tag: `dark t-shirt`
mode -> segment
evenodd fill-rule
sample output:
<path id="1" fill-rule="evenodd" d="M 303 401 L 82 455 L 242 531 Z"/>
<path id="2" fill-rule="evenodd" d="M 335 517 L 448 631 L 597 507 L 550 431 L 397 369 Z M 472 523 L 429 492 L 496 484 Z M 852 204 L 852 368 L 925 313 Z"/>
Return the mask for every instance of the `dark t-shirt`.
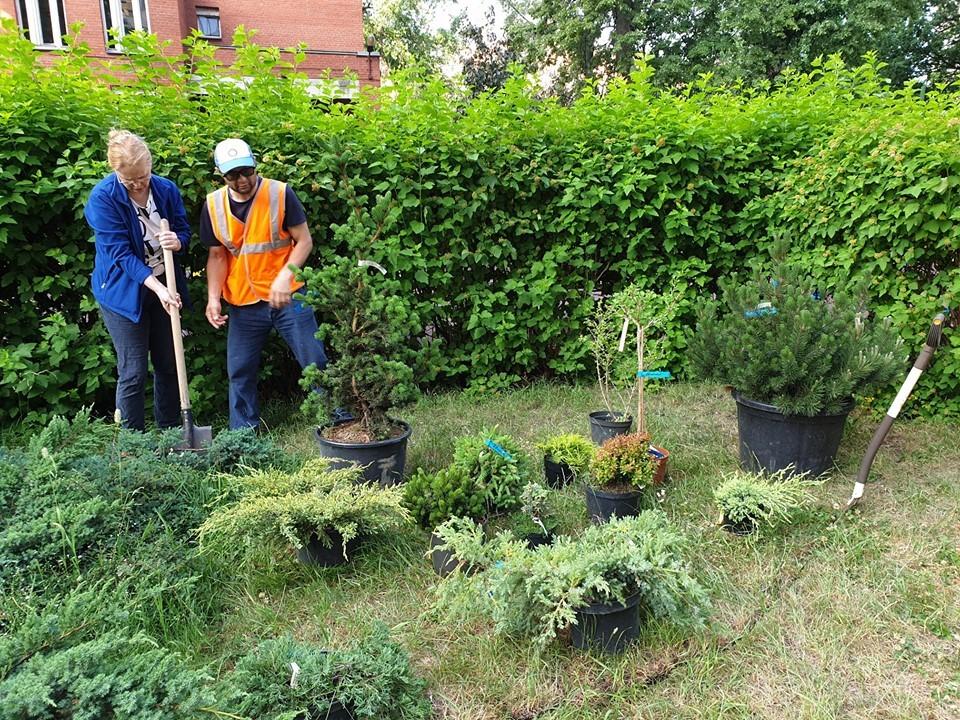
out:
<path id="1" fill-rule="evenodd" d="M 285 195 L 285 214 L 282 228 L 286 230 L 306 222 L 305 210 L 292 188 L 287 184 Z M 202 205 L 200 224 L 200 231 L 199 236 L 202 243 L 207 247 L 216 247 L 221 245 L 214 234 L 206 202 Z M 245 222 L 254 196 L 248 200 L 240 202 L 234 200 L 228 192 L 230 211 L 240 222 Z"/>

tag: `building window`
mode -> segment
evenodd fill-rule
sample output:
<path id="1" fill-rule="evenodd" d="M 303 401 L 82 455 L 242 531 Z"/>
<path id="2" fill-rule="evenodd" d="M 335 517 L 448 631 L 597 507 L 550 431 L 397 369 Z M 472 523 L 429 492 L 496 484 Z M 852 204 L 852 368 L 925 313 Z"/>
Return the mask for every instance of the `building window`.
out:
<path id="1" fill-rule="evenodd" d="M 219 9 L 214 7 L 197 7 L 197 27 L 200 32 L 202 37 L 206 39 L 222 39 Z"/>
<path id="2" fill-rule="evenodd" d="M 127 34 L 136 31 L 150 32 L 146 0 L 102 0 L 104 24 L 108 42 L 108 47 L 113 50 L 122 51 L 122 47 L 119 41 Z"/>
<path id="3" fill-rule="evenodd" d="M 45 48 L 59 48 L 64 47 L 62 37 L 66 30 L 63 0 L 17 0 L 17 7 L 20 25 L 26 32 L 27 37 L 35 46 Z"/>

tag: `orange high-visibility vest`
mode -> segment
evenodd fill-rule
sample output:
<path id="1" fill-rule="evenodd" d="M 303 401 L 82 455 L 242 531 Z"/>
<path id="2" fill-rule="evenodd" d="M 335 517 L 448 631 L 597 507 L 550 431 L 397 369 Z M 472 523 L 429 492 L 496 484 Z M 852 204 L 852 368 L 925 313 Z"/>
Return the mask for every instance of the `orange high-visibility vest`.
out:
<path id="1" fill-rule="evenodd" d="M 207 195 L 206 201 L 213 232 L 218 241 L 229 251 L 227 276 L 222 292 L 224 299 L 232 305 L 247 305 L 269 299 L 270 288 L 278 273 L 287 263 L 293 248 L 290 234 L 284 228 L 286 183 L 262 177 L 244 223 L 239 220 L 230 212 L 228 188 L 224 187 Z M 305 283 L 291 280 L 291 292 L 301 287 Z"/>

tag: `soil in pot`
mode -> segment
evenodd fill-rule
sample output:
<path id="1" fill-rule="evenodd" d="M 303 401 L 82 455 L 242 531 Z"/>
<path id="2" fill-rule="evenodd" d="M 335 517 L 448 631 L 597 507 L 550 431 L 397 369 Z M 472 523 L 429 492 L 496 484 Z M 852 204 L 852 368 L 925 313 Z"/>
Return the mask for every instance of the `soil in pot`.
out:
<path id="1" fill-rule="evenodd" d="M 586 504 L 589 517 L 595 523 L 600 524 L 608 521 L 614 516 L 622 517 L 635 516 L 642 510 L 644 491 L 631 489 L 631 486 L 596 488 L 586 484 L 585 489 Z"/>
<path id="2" fill-rule="evenodd" d="M 356 537 L 347 542 L 346 546 L 347 554 L 344 554 L 343 537 L 337 530 L 330 529 L 327 533 L 331 543 L 330 547 L 325 546 L 314 534 L 302 547 L 297 549 L 297 558 L 302 564 L 324 567 L 330 567 L 346 563 L 359 545 L 360 538 Z"/>
<path id="3" fill-rule="evenodd" d="M 555 462 L 551 457 L 544 456 L 544 469 L 546 481 L 549 487 L 557 489 L 563 487 L 571 482 L 574 478 L 574 473 L 568 464 Z"/>
<path id="4" fill-rule="evenodd" d="M 592 440 L 596 445 L 601 445 L 609 439 L 618 435 L 629 434 L 633 421 L 632 416 L 613 415 L 607 411 L 597 411 L 589 414 L 590 427 Z"/>
<path id="5" fill-rule="evenodd" d="M 357 422 L 353 420 L 346 420 L 319 428 L 314 433 L 321 457 L 330 458 L 332 468 L 339 469 L 356 465 L 363 469 L 363 481 L 373 483 L 378 483 L 382 486 L 389 486 L 397 484 L 402 481 L 406 455 L 407 441 L 412 431 L 409 425 L 397 420 L 398 427 L 402 428 L 397 435 L 388 439 L 374 442 L 367 442 L 361 439 L 355 442 L 327 437 L 328 432 L 340 439 L 340 431 L 344 433 L 343 437 L 363 438 L 368 436 L 356 433 Z"/>
<path id="6" fill-rule="evenodd" d="M 610 653 L 620 653 L 639 636 L 640 621 L 639 604 L 640 597 L 637 593 L 624 602 L 594 603 L 575 611 L 576 622 L 571 628 L 571 641 L 574 647 L 584 650 L 599 650 Z"/>

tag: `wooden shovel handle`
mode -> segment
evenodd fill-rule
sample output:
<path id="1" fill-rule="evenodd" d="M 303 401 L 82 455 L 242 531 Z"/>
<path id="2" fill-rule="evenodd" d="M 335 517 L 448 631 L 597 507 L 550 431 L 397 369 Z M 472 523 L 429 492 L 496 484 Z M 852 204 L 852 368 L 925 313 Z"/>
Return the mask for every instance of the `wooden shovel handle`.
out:
<path id="1" fill-rule="evenodd" d="M 179 308 L 173 306 L 170 312 L 171 324 L 176 362 L 181 411 L 191 409 L 188 387 Z M 177 291 L 172 250 L 163 249 L 166 282 L 167 288 L 171 296 L 176 296 Z M 165 219 L 160 220 L 161 231 L 169 231 L 169 222 Z"/>

